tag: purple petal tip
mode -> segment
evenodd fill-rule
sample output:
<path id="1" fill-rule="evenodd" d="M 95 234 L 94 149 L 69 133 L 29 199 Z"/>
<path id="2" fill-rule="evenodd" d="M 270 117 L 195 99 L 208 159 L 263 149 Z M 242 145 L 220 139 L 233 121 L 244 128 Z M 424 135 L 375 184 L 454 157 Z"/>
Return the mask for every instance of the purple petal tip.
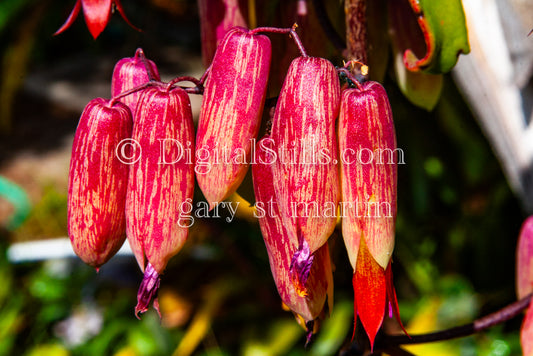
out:
<path id="1" fill-rule="evenodd" d="M 311 340 L 313 334 L 314 326 L 314 320 L 312 320 L 305 323 L 305 325 L 307 330 L 306 335 L 306 342 L 304 347 L 307 348 Z"/>
<path id="2" fill-rule="evenodd" d="M 307 295 L 307 290 L 306 285 L 310 272 L 314 258 L 314 257 L 310 252 L 310 248 L 307 242 L 304 239 L 301 246 L 294 254 L 291 261 L 290 271 L 291 279 L 298 294 L 303 297 Z"/>
<path id="3" fill-rule="evenodd" d="M 135 308 L 135 316 L 140 320 L 139 313 L 143 313 L 147 311 L 150 303 L 153 299 L 153 306 L 161 317 L 159 309 L 159 304 L 156 296 L 160 285 L 160 280 L 159 275 L 150 263 L 148 263 L 145 269 L 144 276 L 138 291 L 137 298 L 138 302 Z"/>

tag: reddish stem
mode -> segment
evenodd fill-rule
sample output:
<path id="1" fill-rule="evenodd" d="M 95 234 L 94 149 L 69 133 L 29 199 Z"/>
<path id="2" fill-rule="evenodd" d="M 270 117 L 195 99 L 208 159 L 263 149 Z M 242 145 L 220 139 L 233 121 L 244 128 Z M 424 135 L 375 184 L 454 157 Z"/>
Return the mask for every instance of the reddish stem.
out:
<path id="1" fill-rule="evenodd" d="M 530 294 L 525 297 L 503 308 L 498 311 L 476 320 L 472 323 L 436 332 L 425 334 L 405 336 L 406 335 L 386 335 L 383 340 L 385 345 L 390 346 L 394 346 L 408 344 L 416 344 L 440 341 L 448 340 L 471 335 L 482 331 L 488 328 L 514 318 L 529 306 L 533 294 Z"/>
<path id="2" fill-rule="evenodd" d="M 211 70 L 212 66 L 213 65 L 209 65 L 209 66 L 204 73 L 200 79 L 198 84 L 202 86 L 203 86 Z"/>
<path id="3" fill-rule="evenodd" d="M 150 81 L 123 92 L 122 92 L 111 99 L 110 104 L 111 106 L 115 104 L 118 100 L 128 95 L 132 94 L 149 87 L 152 86 L 161 86 L 164 84 L 163 83 L 156 81 Z"/>
<path id="4" fill-rule="evenodd" d="M 179 87 L 183 89 L 188 93 L 195 94 L 202 94 L 203 92 L 203 86 L 202 79 L 206 80 L 205 79 L 203 75 L 199 81 L 199 79 L 189 76 L 183 76 L 181 77 L 177 77 L 170 81 L 167 85 L 167 90 L 170 90 L 172 86 L 179 82 L 186 81 L 192 82 L 196 86 L 194 87 Z"/>
<path id="5" fill-rule="evenodd" d="M 150 81 L 156 81 L 156 77 L 154 72 L 147 59 L 142 48 L 138 48 L 135 53 L 135 57 L 140 59 L 142 62 L 144 66 Z"/>
<path id="6" fill-rule="evenodd" d="M 295 30 L 297 28 L 297 24 L 294 24 L 292 28 L 286 28 L 264 27 L 259 27 L 254 29 L 249 32 L 251 34 L 261 33 L 261 32 L 265 33 L 269 33 L 288 34 L 292 37 L 298 48 L 302 57 L 309 57 L 305 49 L 301 40 L 297 34 Z"/>
<path id="7" fill-rule="evenodd" d="M 366 0 L 345 0 L 346 26 L 346 35 L 347 41 L 348 59 L 356 59 L 364 63 L 368 63 L 367 52 L 367 41 L 368 43 L 367 34 L 366 11 L 367 5 Z"/>

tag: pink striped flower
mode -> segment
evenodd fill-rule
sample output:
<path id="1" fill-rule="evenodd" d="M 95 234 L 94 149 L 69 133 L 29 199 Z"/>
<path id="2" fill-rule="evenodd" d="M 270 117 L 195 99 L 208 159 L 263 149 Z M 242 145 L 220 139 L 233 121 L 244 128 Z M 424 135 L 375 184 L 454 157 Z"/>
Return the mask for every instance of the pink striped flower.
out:
<path id="1" fill-rule="evenodd" d="M 226 35 L 217 50 L 206 82 L 197 130 L 196 143 L 197 156 L 201 161 L 196 170 L 197 182 L 211 208 L 234 193 L 244 178 L 249 166 L 251 149 L 259 129 L 266 92 L 271 55 L 271 45 L 267 36 L 254 34 L 243 28 L 233 28 Z"/>
<path id="2" fill-rule="evenodd" d="M 333 278 L 329 251 L 327 243 L 318 249 L 311 258 L 312 264 L 308 265 L 305 287 L 305 294 L 298 290 L 299 286 L 294 283 L 291 276 L 291 270 L 293 263 L 293 258 L 299 247 L 299 242 L 294 230 L 283 223 L 280 208 L 275 195 L 274 180 L 268 152 L 265 148 L 272 149 L 269 145 L 273 142 L 267 137 L 257 143 L 257 163 L 252 166 L 252 172 L 256 203 L 257 215 L 268 254 L 272 274 L 279 294 L 284 304 L 288 306 L 303 323 L 307 330 L 309 340 L 313 332 L 316 320 L 322 318 L 326 307 L 326 299 L 328 304 L 327 309 L 332 311 L 333 299 Z"/>
<path id="3" fill-rule="evenodd" d="M 533 292 L 533 216 L 529 216 L 524 222 L 521 229 L 518 242 L 516 255 L 517 265 L 517 294 L 519 299 L 526 297 L 529 294 Z M 521 343 L 524 356 L 533 356 L 533 303 L 530 303 L 523 322 L 521 330 Z"/>
<path id="4" fill-rule="evenodd" d="M 349 258 L 354 271 L 353 281 L 354 295 L 354 315 L 359 317 L 372 345 L 384 319 L 385 311 L 389 309 L 389 316 L 394 315 L 401 324 L 390 264 L 394 245 L 397 190 L 397 152 L 395 131 L 390 105 L 384 88 L 378 82 L 365 82 L 360 88 L 346 89 L 342 94 L 338 131 L 341 168 L 341 200 L 342 232 Z"/>
<path id="5" fill-rule="evenodd" d="M 114 255 L 122 245 L 125 239 L 125 216 L 124 212 L 128 177 L 128 166 L 123 164 L 115 154 L 116 148 L 122 140 L 130 137 L 132 130 L 132 120 L 130 111 L 127 106 L 119 102 L 112 103 L 102 98 L 97 98 L 88 103 L 81 116 L 74 139 L 70 164 L 68 196 L 68 232 L 74 251 L 84 262 L 98 269 L 102 265 Z"/>
<path id="6" fill-rule="evenodd" d="M 272 164 L 274 188 L 283 222 L 296 236 L 299 245 L 291 262 L 291 277 L 297 290 L 302 295 L 306 294 L 307 277 L 313 261 L 313 254 L 325 243 L 335 228 L 337 217 L 337 206 L 339 199 L 339 189 L 337 161 L 337 142 L 335 134 L 335 121 L 339 113 L 340 97 L 340 86 L 335 68 L 330 62 L 322 58 L 306 57 L 298 57 L 291 63 L 279 97 L 272 124 L 271 138 L 273 141 L 276 158 Z"/>
<path id="7" fill-rule="evenodd" d="M 183 216 L 192 200 L 194 187 L 194 163 L 182 152 L 187 148 L 194 149 L 194 139 L 192 115 L 188 94 L 179 87 L 172 88 L 150 87 L 144 90 L 139 100 L 139 108 L 136 112 L 132 137 L 138 149 L 142 150 L 130 170 L 126 203 L 126 224 L 128 240 L 140 267 L 144 274 L 144 279 L 138 294 L 138 303 L 135 309 L 136 315 L 147 310 L 150 300 L 155 297 L 159 283 L 159 276 L 164 270 L 170 258 L 178 252 L 186 241 L 189 226 Z M 158 309 L 157 298 L 153 306 Z"/>

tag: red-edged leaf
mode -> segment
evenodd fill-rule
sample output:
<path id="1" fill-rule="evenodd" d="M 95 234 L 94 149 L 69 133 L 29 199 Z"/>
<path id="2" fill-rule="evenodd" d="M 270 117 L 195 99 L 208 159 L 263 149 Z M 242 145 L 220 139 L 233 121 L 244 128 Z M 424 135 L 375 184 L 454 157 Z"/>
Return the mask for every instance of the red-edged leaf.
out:
<path id="1" fill-rule="evenodd" d="M 90 32 L 95 40 L 99 35 L 105 28 L 109 20 L 111 13 L 112 0 L 81 0 L 82 5 L 85 19 L 87 26 Z"/>
<path id="2" fill-rule="evenodd" d="M 408 70 L 437 74 L 445 73 L 451 70 L 455 64 L 459 54 L 470 52 L 468 41 L 467 32 L 461 0 L 403 0 L 390 2 L 390 12 L 395 15 L 391 22 L 393 30 L 398 36 L 403 54 L 403 61 Z M 411 8 L 408 9 L 408 2 Z"/>
<path id="3" fill-rule="evenodd" d="M 400 316 L 398 303 L 396 294 L 393 282 L 393 278 L 391 266 L 391 262 L 390 262 L 385 271 L 385 277 L 387 284 L 387 295 L 389 311 L 389 317 L 391 318 L 394 316 L 405 334 L 409 335 L 408 334 L 402 323 Z"/>
<path id="4" fill-rule="evenodd" d="M 387 287 L 385 271 L 373 258 L 369 251 L 363 238 L 362 237 L 355 272 L 353 277 L 354 297 L 354 316 L 358 315 L 370 341 L 371 347 L 373 347 L 375 337 L 381 326 L 384 318 L 385 310 L 387 299 Z"/>

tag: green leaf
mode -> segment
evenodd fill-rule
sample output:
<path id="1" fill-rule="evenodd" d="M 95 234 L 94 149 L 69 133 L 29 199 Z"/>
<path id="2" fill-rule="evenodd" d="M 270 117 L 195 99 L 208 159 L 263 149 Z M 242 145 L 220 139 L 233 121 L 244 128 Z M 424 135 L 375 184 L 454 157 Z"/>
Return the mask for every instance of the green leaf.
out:
<path id="1" fill-rule="evenodd" d="M 398 52 L 396 50 L 396 57 L 394 64 L 395 72 L 398 86 L 405 97 L 412 103 L 417 106 L 430 111 L 435 107 L 439 100 L 443 85 L 443 80 L 442 75 L 427 74 L 422 72 L 413 72 L 408 70 L 405 66 Z"/>
<path id="2" fill-rule="evenodd" d="M 448 72 L 455 66 L 459 54 L 470 52 L 466 24 L 462 4 L 460 0 L 409 0 L 412 9 L 416 15 L 426 46 L 426 50 L 423 56 L 417 55 L 414 50 L 408 49 L 404 53 L 404 63 L 409 70 L 416 71 L 422 71 L 426 73 L 439 74 Z"/>

